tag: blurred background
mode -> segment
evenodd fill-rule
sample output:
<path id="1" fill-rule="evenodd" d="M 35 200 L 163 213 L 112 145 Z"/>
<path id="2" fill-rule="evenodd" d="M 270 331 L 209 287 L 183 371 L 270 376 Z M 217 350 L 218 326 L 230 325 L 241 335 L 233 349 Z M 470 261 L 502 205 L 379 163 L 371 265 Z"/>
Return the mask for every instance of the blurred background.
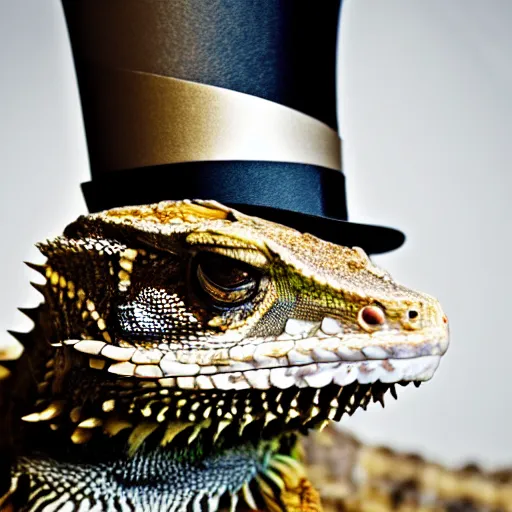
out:
<path id="1" fill-rule="evenodd" d="M 388 399 L 385 411 L 377 404 L 341 423 L 364 441 L 415 452 L 453 467 L 472 460 L 490 468 L 512 465 L 512 388 L 509 377 L 512 360 L 512 280 L 509 261 L 512 248 L 512 158 L 510 137 L 512 127 L 512 3 L 507 0 L 379 0 L 344 0 L 339 55 L 339 113 L 351 220 L 388 225 L 402 229 L 409 239 L 401 249 L 374 259 L 399 281 L 439 297 L 451 321 L 452 344 L 434 379 L 420 388 L 400 388 L 398 402 Z M 15 308 L 37 304 L 39 295 L 27 284 L 34 276 L 21 261 L 42 261 L 33 243 L 61 233 L 64 226 L 86 210 L 78 184 L 88 179 L 88 160 L 71 54 L 59 0 L 1 0 L 0 11 L 0 329 L 30 329 L 30 324 Z"/>

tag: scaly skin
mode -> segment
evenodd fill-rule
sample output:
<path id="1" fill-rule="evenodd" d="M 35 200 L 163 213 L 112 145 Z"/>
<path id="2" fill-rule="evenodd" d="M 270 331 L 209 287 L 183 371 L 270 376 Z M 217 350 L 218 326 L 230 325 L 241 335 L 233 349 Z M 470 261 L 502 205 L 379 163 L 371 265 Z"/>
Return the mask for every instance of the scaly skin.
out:
<path id="1" fill-rule="evenodd" d="M 28 510 L 170 510 L 301 510 L 321 510 L 318 497 L 297 460 L 296 437 L 379 399 L 397 383 L 430 380 L 448 343 L 447 321 L 436 299 L 396 284 L 386 272 L 373 265 L 362 249 L 337 246 L 283 226 L 242 214 L 212 201 L 182 201 L 116 209 L 81 217 L 65 229 L 63 236 L 39 245 L 48 262 L 42 266 L 32 266 L 47 278 L 46 285 L 37 285 L 45 300 L 37 310 L 25 311 L 36 323 L 32 333 L 17 336 L 25 347 L 22 357 L 8 365 L 0 392 L 3 474 L 4 508 Z"/>

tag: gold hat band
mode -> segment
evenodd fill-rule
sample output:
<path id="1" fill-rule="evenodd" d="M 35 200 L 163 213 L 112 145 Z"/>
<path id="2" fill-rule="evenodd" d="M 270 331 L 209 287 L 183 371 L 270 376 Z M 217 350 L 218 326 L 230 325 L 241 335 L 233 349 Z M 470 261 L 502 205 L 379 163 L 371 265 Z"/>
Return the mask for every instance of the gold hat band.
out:
<path id="1" fill-rule="evenodd" d="M 102 70 L 95 73 L 95 80 L 100 82 L 96 89 L 95 116 L 102 127 L 99 166 L 106 171 L 184 162 L 233 160 L 276 161 L 316 165 L 341 171 L 341 142 L 336 131 L 314 118 L 293 109 L 265 99 L 227 89 L 169 77 L 131 70 Z"/>

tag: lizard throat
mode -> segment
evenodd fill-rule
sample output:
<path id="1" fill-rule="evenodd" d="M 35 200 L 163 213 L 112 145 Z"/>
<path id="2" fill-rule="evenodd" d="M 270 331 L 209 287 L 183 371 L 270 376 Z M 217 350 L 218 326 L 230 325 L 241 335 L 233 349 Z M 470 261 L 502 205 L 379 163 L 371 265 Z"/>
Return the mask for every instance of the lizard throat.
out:
<path id="1" fill-rule="evenodd" d="M 23 417 L 28 438 L 37 439 L 41 428 L 58 432 L 60 440 L 65 439 L 70 448 L 86 444 L 93 449 L 96 442 L 103 443 L 106 438 L 114 440 L 119 450 L 134 455 L 145 442 L 164 448 L 200 446 L 205 453 L 246 443 L 257 444 L 263 440 L 271 440 L 282 435 L 322 428 L 331 420 L 339 421 L 344 414 L 352 415 L 359 407 L 365 409 L 371 401 L 384 404 L 384 395 L 389 391 L 396 398 L 395 384 L 378 381 L 364 384 L 354 381 L 344 386 L 329 384 L 320 388 L 291 386 L 284 389 L 273 387 L 267 390 L 250 389 L 234 390 L 192 390 L 162 387 L 158 382 L 116 378 L 90 369 L 75 369 L 68 374 L 67 384 L 58 397 L 51 391 L 54 387 L 50 384 L 40 396 L 34 411 Z M 400 384 L 405 385 L 410 382 L 403 380 Z M 45 446 L 55 446 L 46 441 Z"/>

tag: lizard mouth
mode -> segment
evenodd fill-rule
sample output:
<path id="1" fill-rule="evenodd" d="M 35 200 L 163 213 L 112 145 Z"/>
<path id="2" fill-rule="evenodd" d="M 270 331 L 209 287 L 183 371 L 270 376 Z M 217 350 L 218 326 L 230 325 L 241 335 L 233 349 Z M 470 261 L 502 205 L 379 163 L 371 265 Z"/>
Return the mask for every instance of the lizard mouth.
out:
<path id="1" fill-rule="evenodd" d="M 217 354 L 216 365 L 202 365 L 177 361 L 181 354 L 173 354 L 172 358 L 155 349 L 121 347 L 96 340 L 67 340 L 62 343 L 66 351 L 90 361 L 88 371 L 81 362 L 70 375 L 67 388 L 60 401 L 51 396 L 42 396 L 39 410 L 23 418 L 26 422 L 57 421 L 57 417 L 71 419 L 70 436 L 74 443 L 88 442 L 99 431 L 112 437 L 123 431 L 137 433 L 140 427 L 159 444 L 164 446 L 175 439 L 191 443 L 198 436 L 207 443 L 215 444 L 222 431 L 223 443 L 268 438 L 282 433 L 320 428 L 331 420 L 339 421 L 344 414 L 352 414 L 361 407 L 365 409 L 371 401 L 383 403 L 384 396 L 389 390 L 396 399 L 395 385 L 419 384 L 431 378 L 436 370 L 446 346 L 445 332 L 432 331 L 430 336 L 421 336 L 421 342 L 411 336 L 394 337 L 394 344 L 385 345 L 379 338 L 357 350 L 357 339 L 335 346 L 332 338 L 323 340 L 304 338 L 294 341 L 286 354 L 276 352 L 271 357 L 269 349 L 283 348 L 278 341 L 263 340 L 254 344 L 254 337 L 225 350 L 231 364 L 222 364 Z M 254 355 L 250 362 L 236 361 L 248 353 Z"/>
<path id="2" fill-rule="evenodd" d="M 68 417 L 69 436 L 74 443 L 80 444 L 96 438 L 94 432 L 102 432 L 132 446 L 133 439 L 148 435 L 158 444 L 164 446 L 175 441 L 190 443 L 198 437 L 206 444 L 216 444 L 220 435 L 223 443 L 236 443 L 244 440 L 271 439 L 274 435 L 323 427 L 331 420 L 339 421 L 344 414 L 352 414 L 361 407 L 365 409 L 371 401 L 382 403 L 388 390 L 396 398 L 395 385 L 419 384 L 432 378 L 447 347 L 448 329 L 433 328 L 411 333 L 392 333 L 344 337 L 304 337 L 288 339 L 248 338 L 214 350 L 191 349 L 171 352 L 169 348 L 138 348 L 88 339 L 62 341 L 64 352 L 82 359 L 69 374 L 68 385 L 58 401 L 52 395 L 41 396 L 39 410 L 23 418 L 26 422 L 54 421 Z M 120 432 L 126 432 L 126 436 L 117 437 Z M 46 390 L 52 388 L 47 381 Z"/>
<path id="3" fill-rule="evenodd" d="M 70 346 L 76 351 L 88 356 L 90 367 L 107 371 L 118 376 L 157 381 L 161 387 L 189 390 L 241 390 L 248 389 L 267 390 L 271 388 L 286 389 L 295 386 L 299 388 L 321 388 L 331 384 L 346 386 L 353 383 L 368 384 L 379 382 L 390 384 L 402 381 L 426 381 L 432 377 L 447 346 L 447 330 L 433 329 L 429 332 L 375 336 L 368 342 L 368 337 L 354 335 L 347 339 L 331 337 L 322 339 L 314 338 L 304 338 L 283 340 L 257 339 L 250 338 L 228 348 L 204 350 L 198 349 L 172 352 L 154 348 L 150 349 L 117 346 L 96 340 L 66 340 L 62 344 Z"/>

